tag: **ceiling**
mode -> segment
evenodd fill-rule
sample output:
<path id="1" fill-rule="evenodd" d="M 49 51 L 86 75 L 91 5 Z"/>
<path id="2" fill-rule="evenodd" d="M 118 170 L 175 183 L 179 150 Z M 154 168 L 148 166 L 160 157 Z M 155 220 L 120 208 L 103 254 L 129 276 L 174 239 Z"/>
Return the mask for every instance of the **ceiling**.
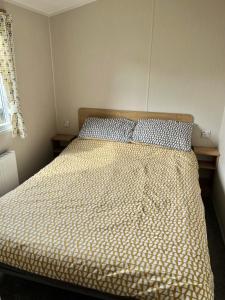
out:
<path id="1" fill-rule="evenodd" d="M 73 9 L 87 4 L 97 0 L 7 0 L 5 1 L 25 8 L 50 16 L 54 15 Z"/>

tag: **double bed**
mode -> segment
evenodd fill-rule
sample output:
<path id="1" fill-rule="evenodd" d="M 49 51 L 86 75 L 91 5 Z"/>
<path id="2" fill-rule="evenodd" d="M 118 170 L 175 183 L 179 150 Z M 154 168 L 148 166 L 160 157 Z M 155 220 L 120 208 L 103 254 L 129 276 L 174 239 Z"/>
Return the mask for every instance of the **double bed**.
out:
<path id="1" fill-rule="evenodd" d="M 105 299 L 117 298 L 156 299 L 213 299 L 213 279 L 208 250 L 204 211 L 198 179 L 198 164 L 193 152 L 178 151 L 154 145 L 131 144 L 101 140 L 76 139 L 54 161 L 16 189 L 0 199 L 0 270 L 30 279 L 92 295 Z M 145 118 L 153 118 L 192 121 L 191 115 L 143 113 L 89 109 L 81 109 L 79 113 L 80 127 L 88 116 L 108 117 L 121 116 L 132 119 Z"/>

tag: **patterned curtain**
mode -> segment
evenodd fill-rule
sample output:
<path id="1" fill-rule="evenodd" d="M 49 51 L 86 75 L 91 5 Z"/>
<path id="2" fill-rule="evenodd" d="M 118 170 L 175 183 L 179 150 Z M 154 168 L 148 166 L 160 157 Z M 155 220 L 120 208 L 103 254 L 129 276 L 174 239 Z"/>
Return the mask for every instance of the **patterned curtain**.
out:
<path id="1" fill-rule="evenodd" d="M 11 16 L 5 13 L 1 12 L 0 15 L 0 72 L 3 79 L 4 85 L 7 93 L 8 105 L 10 113 L 11 118 L 12 132 L 13 137 L 19 136 L 25 139 L 26 132 L 20 106 L 20 101 L 17 88 L 16 72 L 15 65 L 14 49 L 13 45 L 12 24 L 12 20 Z"/>

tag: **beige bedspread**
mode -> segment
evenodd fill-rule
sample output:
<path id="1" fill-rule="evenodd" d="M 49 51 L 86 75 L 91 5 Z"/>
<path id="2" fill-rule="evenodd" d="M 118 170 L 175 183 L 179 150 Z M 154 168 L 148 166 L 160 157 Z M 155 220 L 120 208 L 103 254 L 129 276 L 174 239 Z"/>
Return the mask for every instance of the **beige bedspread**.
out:
<path id="1" fill-rule="evenodd" d="M 208 251 L 204 211 L 198 181 L 198 168 L 195 156 L 192 152 L 188 153 L 158 147 L 93 140 L 76 140 L 53 162 L 15 190 L 0 199 L 0 262 L 31 272 L 116 295 L 135 297 L 141 299 L 213 299 L 213 277 L 211 271 Z"/>

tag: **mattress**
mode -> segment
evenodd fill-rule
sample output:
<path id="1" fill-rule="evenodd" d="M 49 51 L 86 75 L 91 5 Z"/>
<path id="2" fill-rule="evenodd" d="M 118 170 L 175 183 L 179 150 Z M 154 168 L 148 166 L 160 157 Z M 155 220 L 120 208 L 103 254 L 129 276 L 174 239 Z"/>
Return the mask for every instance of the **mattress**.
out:
<path id="1" fill-rule="evenodd" d="M 115 295 L 133 297 L 139 299 L 213 299 L 213 276 L 211 270 L 208 249 L 204 211 L 198 180 L 198 166 L 194 152 L 185 152 L 147 145 L 131 144 L 94 140 L 78 140 L 72 142 L 62 154 L 46 167 L 16 189 L 0 199 L 0 262 L 26 271 Z"/>

